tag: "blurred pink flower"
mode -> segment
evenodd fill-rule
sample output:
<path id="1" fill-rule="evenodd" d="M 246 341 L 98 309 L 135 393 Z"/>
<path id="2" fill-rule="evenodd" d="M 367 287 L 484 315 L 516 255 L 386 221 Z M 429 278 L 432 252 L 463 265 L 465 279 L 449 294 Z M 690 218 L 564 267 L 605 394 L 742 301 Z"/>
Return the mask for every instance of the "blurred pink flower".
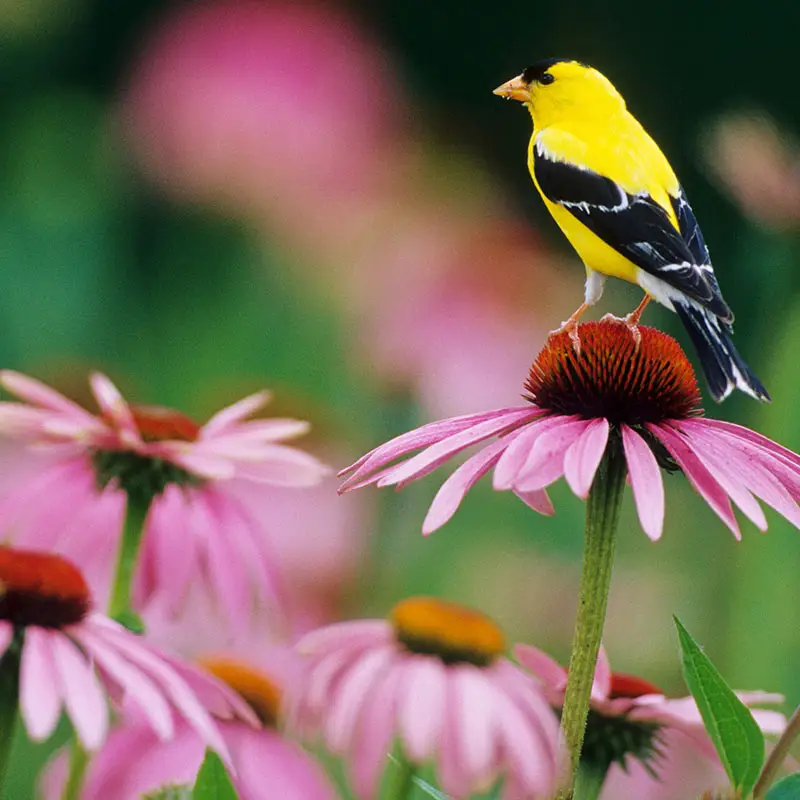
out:
<path id="1" fill-rule="evenodd" d="M 698 792 L 712 788 L 725 776 L 713 744 L 705 728 L 693 697 L 667 698 L 655 685 L 635 676 L 612 672 L 605 650 L 601 647 L 595 673 L 583 758 L 593 759 L 592 743 L 603 735 L 604 756 L 618 763 L 611 771 L 602 796 L 616 800 L 650 800 L 692 796 L 695 785 Z M 540 649 L 519 643 L 513 650 L 517 660 L 538 680 L 554 708 L 562 708 L 567 682 L 567 670 Z M 751 706 L 781 704 L 784 700 L 783 695 L 760 692 L 744 692 L 737 695 L 750 707 L 754 717 L 765 733 L 780 734 L 787 724 L 783 713 Z M 638 738 L 639 753 L 607 751 L 614 741 L 613 721 L 619 719 L 629 733 L 623 741 L 628 745 L 637 739 L 631 732 L 639 723 L 643 726 Z M 703 757 L 705 763 L 686 757 L 687 753 Z"/>
<path id="2" fill-rule="evenodd" d="M 91 610 L 91 599 L 83 576 L 71 563 L 57 556 L 0 547 L 0 583 L 4 589 L 0 598 L 0 657 L 20 646 L 19 700 L 21 715 L 30 738 L 39 741 L 47 739 L 55 729 L 64 707 L 84 748 L 95 751 L 105 740 L 108 726 L 107 696 L 122 692 L 127 701 L 137 708 L 157 741 L 170 740 L 176 735 L 176 717 L 204 744 L 230 762 L 229 752 L 208 710 L 224 718 L 239 718 L 256 725 L 255 716 L 236 694 L 210 676 L 167 655 L 113 621 Z M 19 640 L 16 632 L 24 630 L 24 639 Z"/>
<path id="3" fill-rule="evenodd" d="M 675 340 L 651 328 L 640 326 L 641 342 L 637 345 L 625 324 L 612 320 L 580 324 L 581 351 L 577 354 L 567 333 L 551 337 L 533 364 L 527 384 L 529 405 L 503 408 L 430 423 L 379 446 L 339 474 L 347 476 L 341 488 L 343 492 L 369 485 L 402 487 L 422 477 L 472 445 L 498 438 L 462 464 L 441 486 L 423 523 L 423 533 L 430 533 L 448 522 L 475 481 L 494 468 L 494 489 L 512 491 L 535 510 L 548 515 L 554 512 L 545 488 L 563 476 L 576 495 L 585 499 L 607 446 L 618 447 L 625 455 L 636 508 L 645 533 L 654 541 L 662 534 L 665 506 L 660 466 L 682 469 L 689 481 L 738 539 L 741 535 L 730 502 L 731 498 L 761 531 L 768 525 L 754 494 L 800 528 L 800 457 L 759 434 L 735 424 L 700 417 L 699 394 L 692 366 Z M 395 463 L 423 447 L 422 453 Z M 624 375 L 613 367 L 625 363 Z"/>
<path id="4" fill-rule="evenodd" d="M 53 549 L 88 564 L 90 578 L 100 598 L 106 595 L 126 500 L 124 489 L 155 495 L 147 520 L 134 592 L 139 608 L 163 594 L 177 615 L 191 583 L 201 581 L 218 600 L 234 625 L 245 625 L 254 607 L 266 603 L 274 608 L 279 601 L 275 562 L 260 521 L 233 490 L 246 484 L 304 487 L 318 483 L 328 470 L 317 459 L 280 441 L 307 431 L 307 423 L 286 419 L 246 420 L 269 399 L 266 393 L 255 394 L 221 411 L 202 426 L 180 413 L 157 407 L 130 407 L 106 377 L 93 374 L 91 383 L 102 414 L 96 416 L 32 378 L 6 371 L 0 373 L 1 385 L 27 402 L 0 402 L 0 435 L 22 442 L 35 453 L 20 472 L 20 482 L 5 486 L 0 506 L 0 530 L 15 543 L 39 550 Z"/>
<path id="5" fill-rule="evenodd" d="M 258 714 L 265 727 L 258 730 L 236 721 L 220 721 L 218 726 L 231 759 L 233 783 L 241 800 L 332 800 L 337 796 L 320 765 L 296 743 L 286 738 L 275 728 L 279 690 L 268 678 L 232 661 L 207 664 L 220 677 L 230 681 Z M 86 773 L 80 796 L 81 800 L 135 800 L 164 786 L 193 785 L 204 756 L 205 744 L 192 728 L 180 723 L 172 740 L 166 743 L 158 739 L 140 716 L 132 715 L 125 723 L 112 731 L 105 745 L 92 760 Z M 40 785 L 43 800 L 58 800 L 62 795 L 67 773 L 67 753 L 62 753 L 47 768 Z"/>
<path id="6" fill-rule="evenodd" d="M 749 112 L 726 115 L 713 125 L 706 138 L 705 155 L 710 167 L 747 216 L 763 224 L 780 229 L 800 227 L 800 146 L 771 119 L 762 113 Z"/>
<path id="7" fill-rule="evenodd" d="M 305 213 L 310 200 L 314 209 L 324 207 L 332 225 L 350 207 L 363 208 L 364 200 L 392 177 L 397 165 L 390 156 L 406 110 L 384 55 L 367 32 L 343 11 L 324 4 L 214 0 L 174 7 L 144 47 L 123 100 L 124 132 L 146 171 L 171 192 L 231 204 L 240 211 L 278 217 L 286 225 L 315 225 L 324 215 Z"/>
<path id="8" fill-rule="evenodd" d="M 505 638 L 493 622 L 479 613 L 432 598 L 409 598 L 394 607 L 390 620 L 363 620 L 336 624 L 308 634 L 297 644 L 298 652 L 309 659 L 309 668 L 289 699 L 289 722 L 307 737 L 319 734 L 330 751 L 346 756 L 354 792 L 361 797 L 374 798 L 395 736 L 401 741 L 404 756 L 416 765 L 434 760 L 441 789 L 456 799 L 487 789 L 501 776 L 505 782 L 505 798 L 549 797 L 560 765 L 558 721 L 533 682 L 502 656 Z"/>

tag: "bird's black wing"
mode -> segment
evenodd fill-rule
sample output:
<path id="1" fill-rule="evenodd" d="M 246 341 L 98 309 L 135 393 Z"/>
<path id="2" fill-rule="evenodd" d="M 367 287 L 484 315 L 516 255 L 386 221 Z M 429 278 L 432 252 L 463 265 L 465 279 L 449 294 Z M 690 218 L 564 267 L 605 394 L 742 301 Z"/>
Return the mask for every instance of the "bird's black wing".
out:
<path id="1" fill-rule="evenodd" d="M 647 194 L 630 195 L 612 180 L 597 173 L 550 157 L 544 148 L 534 147 L 534 176 L 546 199 L 563 207 L 606 243 L 637 266 L 688 296 L 725 321 L 732 320 L 732 313 L 722 297 L 710 263 L 706 246 L 693 213 L 683 193 L 675 201 L 680 230 L 676 229 L 664 209 Z"/>

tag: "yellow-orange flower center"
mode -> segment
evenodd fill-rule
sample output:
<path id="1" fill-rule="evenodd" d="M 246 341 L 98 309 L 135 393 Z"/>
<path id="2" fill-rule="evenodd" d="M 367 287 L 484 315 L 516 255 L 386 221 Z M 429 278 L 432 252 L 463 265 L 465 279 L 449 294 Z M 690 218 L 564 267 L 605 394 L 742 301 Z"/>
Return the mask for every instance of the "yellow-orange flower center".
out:
<path id="1" fill-rule="evenodd" d="M 622 698 L 627 698 L 634 699 L 646 695 L 652 694 L 663 695 L 663 691 L 655 685 L 639 677 L 622 673 L 613 673 L 611 679 L 611 684 L 610 695 L 611 699 Z"/>
<path id="2" fill-rule="evenodd" d="M 692 366 L 678 343 L 671 337 L 650 327 L 639 326 L 640 340 L 637 344 L 632 332 L 623 322 L 608 319 L 579 324 L 580 351 L 576 350 L 567 332 L 551 336 L 533 364 L 525 387 L 531 400 L 541 407 L 559 414 L 576 415 L 586 418 L 603 417 L 616 424 L 640 425 L 690 417 L 700 413 L 700 395 Z"/>
<path id="3" fill-rule="evenodd" d="M 265 727 L 276 727 L 279 718 L 282 692 L 274 682 L 260 671 L 236 659 L 225 657 L 207 657 L 200 660 L 206 669 L 233 689 L 249 704 L 258 718 Z"/>
<path id="4" fill-rule="evenodd" d="M 89 611 L 91 604 L 91 596 L 84 577 L 72 563 L 56 555 L 14 549 L 0 545 L 0 619 L 7 620 L 17 627 L 36 626 L 56 629 L 79 622 Z"/>
<path id="5" fill-rule="evenodd" d="M 488 666 L 506 650 L 505 636 L 496 624 L 484 614 L 453 603 L 430 597 L 413 597 L 402 601 L 393 608 L 389 617 L 398 640 L 411 652 L 438 656 L 446 664 L 466 662 L 479 666 Z"/>
<path id="6" fill-rule="evenodd" d="M 188 416 L 180 412 L 166 407 L 151 405 L 135 405 L 130 407 L 134 420 L 141 435 L 145 441 L 159 441 L 170 440 L 195 441 L 201 428 L 199 424 Z"/>

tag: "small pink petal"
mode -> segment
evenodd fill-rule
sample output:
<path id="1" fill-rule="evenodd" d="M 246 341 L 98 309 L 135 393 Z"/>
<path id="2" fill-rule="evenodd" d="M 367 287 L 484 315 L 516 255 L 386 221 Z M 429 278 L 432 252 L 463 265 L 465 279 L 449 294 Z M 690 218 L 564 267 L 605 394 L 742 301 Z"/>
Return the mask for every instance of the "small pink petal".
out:
<path id="1" fill-rule="evenodd" d="M 518 489 L 514 489 L 514 494 L 531 508 L 539 513 L 547 516 L 551 516 L 555 514 L 555 509 L 545 489 L 539 489 L 528 491 L 522 491 Z"/>
<path id="2" fill-rule="evenodd" d="M 564 474 L 567 482 L 574 493 L 583 500 L 587 498 L 595 475 L 605 451 L 608 440 L 610 427 L 608 421 L 602 417 L 592 420 L 566 452 L 564 462 Z"/>
<path id="3" fill-rule="evenodd" d="M 36 741 L 44 741 L 53 733 L 60 717 L 61 703 L 55 666 L 50 647 L 51 638 L 63 635 L 33 626 L 27 629 L 23 646 L 20 669 L 20 711 L 30 738 Z"/>
<path id="4" fill-rule="evenodd" d="M 611 668 L 607 654 L 602 644 L 598 653 L 592 689 L 592 698 L 598 700 L 603 700 L 609 698 L 611 691 Z"/>
<path id="5" fill-rule="evenodd" d="M 405 672 L 399 684 L 397 717 L 399 730 L 405 750 L 412 761 L 421 763 L 429 759 L 436 747 L 440 733 L 444 711 L 445 684 L 447 677 L 445 665 L 437 660 L 424 656 L 411 657 L 407 665 L 395 667 Z"/>
<path id="6" fill-rule="evenodd" d="M 664 488 L 659 466 L 650 448 L 641 436 L 626 424 L 621 426 L 624 451 L 633 495 L 640 522 L 645 533 L 653 541 L 658 540 L 662 535 L 665 509 Z"/>
<path id="7" fill-rule="evenodd" d="M 85 420 L 88 418 L 94 422 L 94 417 L 84 408 L 42 382 L 18 372 L 10 370 L 0 370 L 0 383 L 8 392 L 33 405 L 41 407 Z"/>
<path id="8" fill-rule="evenodd" d="M 513 432 L 486 447 L 458 467 L 439 489 L 428 511 L 422 526 L 423 535 L 428 535 L 441 527 L 452 518 L 466 494 L 479 479 L 495 464 L 517 433 Z"/>
<path id="9" fill-rule="evenodd" d="M 91 388 L 103 415 L 107 417 L 131 446 L 141 444 L 141 438 L 131 410 L 129 406 L 117 388 L 107 376 L 97 372 L 91 374 L 90 379 Z"/>
<path id="10" fill-rule="evenodd" d="M 741 539 L 741 534 L 727 495 L 716 479 L 702 463 L 683 438 L 672 428 L 667 424 L 656 425 L 648 423 L 647 427 L 667 448 L 693 486 L 731 531 L 737 539 Z"/>
<path id="11" fill-rule="evenodd" d="M 497 728 L 502 727 L 503 721 L 497 719 L 498 693 L 480 669 L 469 665 L 458 665 L 450 669 L 450 677 L 455 689 L 454 698 L 456 702 L 454 711 L 458 716 L 456 726 L 459 736 L 458 748 L 466 779 L 471 783 L 472 791 L 487 789 L 492 777 L 492 770 L 496 747 Z"/>
<path id="12" fill-rule="evenodd" d="M 514 655 L 521 665 L 540 681 L 549 689 L 562 690 L 566 687 L 567 670 L 554 659 L 543 651 L 529 645 L 520 643 L 514 646 Z"/>
<path id="13" fill-rule="evenodd" d="M 560 425 L 563 418 L 558 416 L 537 417 L 520 429 L 516 438 L 499 460 L 493 476 L 493 487 L 497 490 L 506 490 L 512 488 L 516 479 L 528 460 L 534 445 L 538 438 L 549 430 Z"/>
<path id="14" fill-rule="evenodd" d="M 358 648 L 366 646 L 373 646 L 391 641 L 393 637 L 391 624 L 384 620 L 355 620 L 345 622 L 335 623 L 307 634 L 297 643 L 296 648 L 300 654 L 308 656 L 318 656 L 331 651 L 343 648 Z"/>
<path id="15" fill-rule="evenodd" d="M 553 427 L 537 439 L 528 458 L 515 480 L 514 488 L 525 492 L 544 488 L 559 478 L 564 474 L 564 457 L 567 450 L 583 433 L 592 421 L 563 418 L 558 425 Z"/>
<path id="16" fill-rule="evenodd" d="M 244 398 L 216 412 L 203 426 L 199 435 L 199 439 L 205 439 L 219 434 L 226 429 L 235 425 L 265 406 L 271 398 L 271 393 L 267 391 L 260 391 Z"/>

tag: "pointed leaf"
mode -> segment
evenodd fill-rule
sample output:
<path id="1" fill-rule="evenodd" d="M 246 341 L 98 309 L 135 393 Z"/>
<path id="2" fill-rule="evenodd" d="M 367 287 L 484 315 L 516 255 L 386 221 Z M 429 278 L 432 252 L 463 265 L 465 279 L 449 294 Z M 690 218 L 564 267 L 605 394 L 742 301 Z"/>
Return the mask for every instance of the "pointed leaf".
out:
<path id="1" fill-rule="evenodd" d="M 207 750 L 203 763 L 198 773 L 191 800 L 238 800 L 238 796 L 232 784 L 225 767 L 218 755 L 211 750 Z"/>
<path id="2" fill-rule="evenodd" d="M 678 619 L 674 616 L 681 647 L 683 672 L 686 683 L 697 704 L 707 730 L 714 744 L 733 786 L 745 797 L 749 795 L 758 777 L 764 760 L 765 750 L 764 736 L 750 711 L 731 689 L 713 664 Z"/>
<path id="3" fill-rule="evenodd" d="M 791 775 L 781 780 L 772 786 L 766 795 L 765 800 L 800 800 L 800 772 Z"/>

